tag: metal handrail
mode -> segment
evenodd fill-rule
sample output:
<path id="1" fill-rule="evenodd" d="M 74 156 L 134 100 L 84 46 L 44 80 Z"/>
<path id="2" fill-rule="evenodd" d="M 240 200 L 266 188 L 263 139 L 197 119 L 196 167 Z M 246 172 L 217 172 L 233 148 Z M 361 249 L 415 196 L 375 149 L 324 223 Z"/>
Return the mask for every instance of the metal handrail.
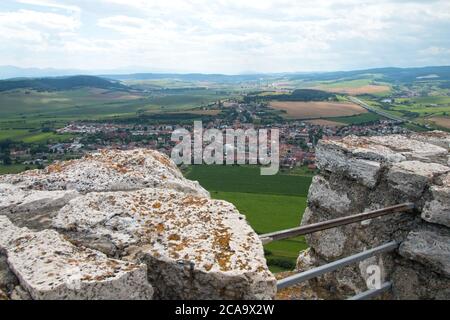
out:
<path id="1" fill-rule="evenodd" d="M 388 291 L 392 289 L 392 283 L 390 282 L 386 282 L 382 284 L 380 288 L 371 289 L 367 291 L 358 294 L 346 300 L 368 300 L 379 295 Z"/>
<path id="2" fill-rule="evenodd" d="M 280 290 L 286 288 L 322 275 L 326 273 L 331 272 L 356 262 L 359 262 L 377 254 L 395 251 L 399 246 L 399 242 L 393 241 L 382 245 L 362 252 L 321 266 L 304 272 L 299 273 L 278 281 L 277 284 L 277 289 Z"/>
<path id="3" fill-rule="evenodd" d="M 414 209 L 414 203 L 405 203 L 367 212 L 338 218 L 326 221 L 294 228 L 260 235 L 259 237 L 264 244 L 274 241 L 285 239 L 329 229 L 354 223 L 367 220 L 378 217 L 394 213 L 409 211 Z"/>

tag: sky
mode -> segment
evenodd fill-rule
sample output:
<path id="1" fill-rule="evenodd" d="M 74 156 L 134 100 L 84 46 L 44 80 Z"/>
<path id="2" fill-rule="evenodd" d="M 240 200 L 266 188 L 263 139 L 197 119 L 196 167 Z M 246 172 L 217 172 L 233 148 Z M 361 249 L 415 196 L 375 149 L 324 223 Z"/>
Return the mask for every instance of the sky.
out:
<path id="1" fill-rule="evenodd" d="M 450 65 L 450 0 L 229 0 L 0 0 L 0 64 L 24 67 L 93 70 L 115 70 L 151 72 L 192 72 L 233 74 L 263 72 L 296 72 L 348 70 L 390 66 L 405 67 L 439 65 Z"/>

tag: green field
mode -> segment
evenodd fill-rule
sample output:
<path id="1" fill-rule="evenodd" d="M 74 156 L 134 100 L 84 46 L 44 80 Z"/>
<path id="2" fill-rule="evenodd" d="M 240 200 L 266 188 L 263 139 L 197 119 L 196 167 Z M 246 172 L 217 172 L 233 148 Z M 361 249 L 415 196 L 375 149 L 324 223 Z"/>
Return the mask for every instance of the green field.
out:
<path id="1" fill-rule="evenodd" d="M 25 165 L 19 164 L 21 165 L 10 165 L 6 166 L 4 165 L 0 165 L 0 175 L 7 174 L 14 174 L 22 172 L 29 169 L 34 169 L 37 167 L 33 165 Z"/>
<path id="2" fill-rule="evenodd" d="M 311 182 L 313 173 L 305 168 L 296 169 L 291 173 L 283 173 L 273 176 L 261 176 L 259 168 L 251 166 L 192 166 L 184 173 L 188 179 L 199 181 L 201 185 L 211 192 L 213 198 L 229 201 L 235 205 L 240 212 L 246 216 L 248 221 L 255 231 L 260 234 L 299 226 L 306 205 L 308 189 Z M 265 246 L 266 257 L 270 268 L 273 272 L 292 270 L 295 265 L 299 252 L 307 248 L 304 238 L 300 237 L 271 243 Z"/>
<path id="3" fill-rule="evenodd" d="M 372 112 L 368 112 L 370 113 L 366 113 L 358 115 L 346 117 L 339 117 L 327 118 L 327 120 L 339 122 L 347 124 L 362 124 L 366 123 L 380 120 L 384 118 Z"/>
<path id="4" fill-rule="evenodd" d="M 35 129 L 40 127 L 42 123 L 51 122 L 55 125 L 62 125 L 70 121 L 79 120 L 100 120 L 121 117 L 132 117 L 139 113 L 161 113 L 187 110 L 200 107 L 230 96 L 226 93 L 205 89 L 154 92 L 150 93 L 127 91 L 110 91 L 102 89 L 82 88 L 73 90 L 44 92 L 23 89 L 0 92 L 0 128 L 15 129 Z"/>
<path id="5" fill-rule="evenodd" d="M 272 194 L 298 196 L 306 196 L 312 179 L 310 176 L 302 177 L 280 173 L 274 176 L 261 176 L 259 167 L 254 166 L 192 166 L 186 176 L 192 180 L 198 180 L 204 188 L 210 191 L 239 192 L 249 193 Z"/>
<path id="6" fill-rule="evenodd" d="M 49 140 L 55 143 L 69 141 L 74 136 L 69 134 L 57 134 L 53 132 L 42 132 L 38 130 L 8 129 L 10 130 L 0 130 L 0 141 L 9 139 L 15 141 L 21 141 L 27 143 L 47 143 Z"/>

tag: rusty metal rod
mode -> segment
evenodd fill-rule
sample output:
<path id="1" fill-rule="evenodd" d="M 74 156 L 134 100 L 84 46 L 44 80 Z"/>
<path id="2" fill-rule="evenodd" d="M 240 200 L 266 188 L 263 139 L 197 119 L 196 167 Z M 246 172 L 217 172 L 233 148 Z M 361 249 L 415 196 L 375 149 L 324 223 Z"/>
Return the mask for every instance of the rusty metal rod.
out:
<path id="1" fill-rule="evenodd" d="M 259 237 L 264 244 L 274 241 L 295 237 L 333 228 L 358 222 L 394 213 L 409 211 L 415 208 L 413 203 L 404 203 L 372 211 L 339 218 L 294 228 L 260 235 Z"/>

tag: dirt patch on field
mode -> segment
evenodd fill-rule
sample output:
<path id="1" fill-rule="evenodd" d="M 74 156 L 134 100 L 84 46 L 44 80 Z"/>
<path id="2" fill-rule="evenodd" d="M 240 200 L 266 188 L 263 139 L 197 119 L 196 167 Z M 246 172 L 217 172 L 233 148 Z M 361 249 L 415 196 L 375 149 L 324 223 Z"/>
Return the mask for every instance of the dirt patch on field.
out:
<path id="1" fill-rule="evenodd" d="M 324 126 L 331 127 L 339 127 L 346 126 L 346 124 L 339 122 L 332 121 L 328 120 L 321 119 L 317 119 L 315 120 L 311 120 L 305 121 L 314 125 Z"/>
<path id="2" fill-rule="evenodd" d="M 437 125 L 441 127 L 447 128 L 450 129 L 450 117 L 431 117 L 433 118 L 429 118 L 428 120 Z"/>
<path id="3" fill-rule="evenodd" d="M 355 87 L 343 87 L 329 88 L 323 87 L 317 88 L 328 92 L 337 93 L 341 93 L 351 95 L 373 94 L 389 92 L 390 91 L 390 87 L 389 86 L 379 85 L 363 85 L 365 86 Z"/>
<path id="4" fill-rule="evenodd" d="M 350 116 L 369 112 L 358 105 L 348 102 L 290 102 L 274 101 L 269 104 L 273 109 L 281 110 L 286 112 L 286 117 L 296 119 L 312 119 L 326 117 L 331 117 Z"/>

